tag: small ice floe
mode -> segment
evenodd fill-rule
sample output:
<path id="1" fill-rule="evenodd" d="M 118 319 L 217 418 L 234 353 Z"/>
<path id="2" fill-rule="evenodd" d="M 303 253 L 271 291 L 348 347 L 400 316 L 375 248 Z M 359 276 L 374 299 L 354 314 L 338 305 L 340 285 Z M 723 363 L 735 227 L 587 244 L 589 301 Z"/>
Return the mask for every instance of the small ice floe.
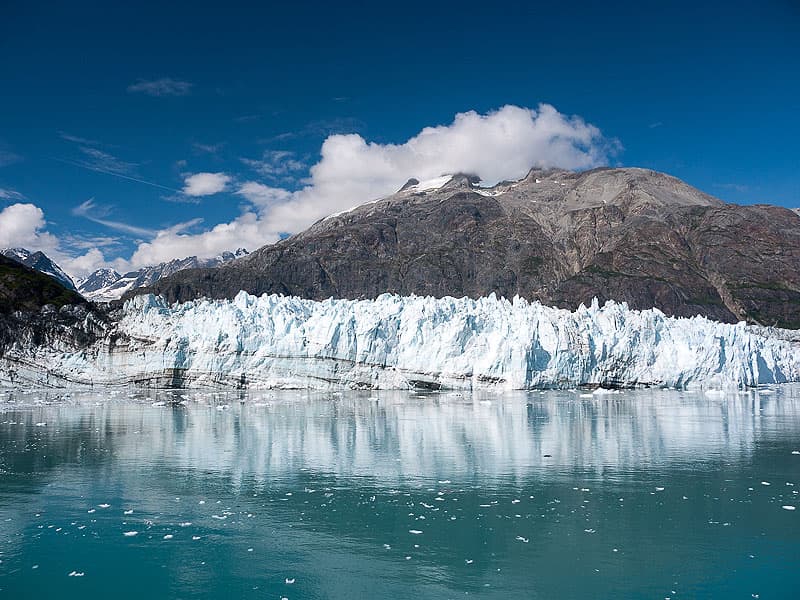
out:
<path id="1" fill-rule="evenodd" d="M 795 450 L 790 453 L 793 455 L 800 455 L 800 450 Z"/>
<path id="2" fill-rule="evenodd" d="M 792 505 L 784 505 L 783 504 L 782 509 L 790 511 L 792 511 L 796 510 L 796 507 Z"/>
<path id="3" fill-rule="evenodd" d="M 517 504 L 520 503 L 520 500 L 518 499 L 514 499 L 510 502 L 513 504 Z"/>
<path id="4" fill-rule="evenodd" d="M 97 505 L 100 508 L 105 509 L 110 507 L 110 504 L 105 503 Z"/>
<path id="5" fill-rule="evenodd" d="M 296 579 L 294 578 L 286 578 L 285 581 L 285 583 L 290 585 L 295 583 Z"/>
<path id="6" fill-rule="evenodd" d="M 528 543 L 529 542 L 529 538 L 526 538 L 522 536 L 516 536 L 516 540 L 524 543 Z"/>
<path id="7" fill-rule="evenodd" d="M 44 427 L 48 424 L 45 422 L 39 422 L 34 425 L 37 427 Z"/>
<path id="8" fill-rule="evenodd" d="M 771 484 L 770 482 L 764 481 L 760 481 L 761 485 L 766 486 L 770 486 Z"/>
<path id="9" fill-rule="evenodd" d="M 167 534 L 163 536 L 164 541 L 165 540 L 170 540 L 174 538 L 173 534 Z"/>
<path id="10" fill-rule="evenodd" d="M 594 390 L 593 395 L 600 395 L 613 394 L 618 393 L 618 390 L 615 390 L 601 387 Z"/>
<path id="11" fill-rule="evenodd" d="M 666 488 L 657 486 L 656 488 L 655 486 L 655 491 L 660 492 L 660 491 L 664 491 L 664 489 Z"/>
<path id="12" fill-rule="evenodd" d="M 83 572 L 72 571 L 67 575 L 70 577 L 82 577 L 86 574 Z"/>
<path id="13" fill-rule="evenodd" d="M 415 535 L 419 535 L 423 533 L 423 531 L 419 530 L 411 529 L 413 530 L 409 530 L 409 533 Z"/>
<path id="14" fill-rule="evenodd" d="M 130 515 L 134 513 L 133 509 L 127 509 L 129 510 L 124 510 L 124 515 Z"/>
<path id="15" fill-rule="evenodd" d="M 592 528 L 588 529 L 584 529 L 584 532 L 592 534 L 596 532 L 596 530 Z"/>
<path id="16" fill-rule="evenodd" d="M 128 531 L 123 533 L 123 535 L 126 537 L 132 537 L 138 535 L 139 532 L 137 531 Z"/>
<path id="17" fill-rule="evenodd" d="M 449 484 L 452 482 L 449 480 L 439 480 L 438 483 L 441 484 Z M 800 454 L 800 452 L 798 452 L 796 453 Z"/>
<path id="18" fill-rule="evenodd" d="M 473 564 L 474 560 L 472 559 L 465 559 L 465 564 Z"/>
<path id="19" fill-rule="evenodd" d="M 391 545 L 389 544 L 383 544 L 383 548 L 387 550 L 389 550 L 391 549 Z"/>
<path id="20" fill-rule="evenodd" d="M 179 524 L 181 528 L 182 527 L 188 527 L 192 525 L 192 522 L 183 522 Z"/>
<path id="21" fill-rule="evenodd" d="M 95 512 L 97 511 L 94 509 L 90 509 L 86 512 L 89 514 L 91 514 Z"/>
<path id="22" fill-rule="evenodd" d="M 200 540 L 202 538 L 199 536 L 195 536 L 197 535 L 191 537 L 193 538 L 190 538 L 194 541 Z"/>

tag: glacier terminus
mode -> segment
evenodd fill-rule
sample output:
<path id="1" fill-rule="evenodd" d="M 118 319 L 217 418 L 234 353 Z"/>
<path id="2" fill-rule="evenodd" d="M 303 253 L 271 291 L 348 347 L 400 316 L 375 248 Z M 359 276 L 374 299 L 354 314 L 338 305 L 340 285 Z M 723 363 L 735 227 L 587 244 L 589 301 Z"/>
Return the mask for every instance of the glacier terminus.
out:
<path id="1" fill-rule="evenodd" d="M 135 384 L 154 387 L 225 386 L 296 389 L 518 389 L 592 387 L 736 388 L 800 380 L 800 337 L 793 331 L 749 325 L 719 323 L 702 317 L 674 318 L 656 309 L 637 311 L 609 300 L 602 308 L 596 301 L 571 312 L 516 297 L 512 301 L 492 295 L 476 299 L 383 295 L 373 300 L 332 299 L 317 301 L 277 295 L 254 296 L 241 291 L 233 300 L 197 300 L 172 305 L 152 294 L 137 296 L 127 302 L 91 342 L 81 346 L 54 338 L 44 345 L 22 337 L 7 347 L 0 363 L 0 385 L 75 386 Z M 90 330 L 91 313 L 75 327 Z"/>

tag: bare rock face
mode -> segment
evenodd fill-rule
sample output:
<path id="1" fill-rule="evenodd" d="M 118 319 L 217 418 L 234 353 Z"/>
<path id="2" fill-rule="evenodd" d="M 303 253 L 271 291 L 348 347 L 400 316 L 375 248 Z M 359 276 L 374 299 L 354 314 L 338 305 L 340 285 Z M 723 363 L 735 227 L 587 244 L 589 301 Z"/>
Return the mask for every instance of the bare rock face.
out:
<path id="1" fill-rule="evenodd" d="M 493 292 L 509 298 L 517 295 L 571 309 L 594 298 L 625 301 L 634 309 L 657 307 L 669 315 L 685 316 L 702 315 L 726 322 L 743 320 L 800 329 L 800 216 L 791 210 L 767 205 L 743 206 L 727 204 L 671 176 L 645 169 L 601 169 L 578 173 L 558 170 L 532 170 L 525 179 L 480 189 L 472 176 L 456 175 L 440 188 L 426 189 L 413 179 L 394 195 L 321 220 L 303 232 L 219 268 L 181 271 L 139 291 L 163 294 L 169 301 L 183 301 L 200 297 L 231 298 L 241 289 L 253 294 L 278 293 L 316 299 L 331 297 L 372 298 L 384 293 L 479 297 Z"/>

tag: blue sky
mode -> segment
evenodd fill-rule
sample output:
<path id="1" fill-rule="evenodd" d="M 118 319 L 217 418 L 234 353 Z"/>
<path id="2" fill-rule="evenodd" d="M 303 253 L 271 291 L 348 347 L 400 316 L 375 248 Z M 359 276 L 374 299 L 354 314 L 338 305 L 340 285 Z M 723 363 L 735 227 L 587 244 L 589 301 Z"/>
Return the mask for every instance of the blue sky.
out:
<path id="1" fill-rule="evenodd" d="M 323 215 L 366 201 L 407 178 L 454 166 L 479 171 L 486 180 L 516 173 L 521 167 L 508 157 L 575 168 L 604 164 L 647 167 L 668 172 L 726 201 L 800 206 L 800 117 L 800 4 L 794 1 L 720 2 L 493 3 L 262 3 L 258 8 L 232 1 L 221 4 L 4 2 L 0 15 L 0 243 L 45 249 L 77 276 L 106 262 L 122 269 L 186 254 L 213 254 L 232 245 L 255 247 L 296 231 Z M 425 126 L 443 128 L 414 142 Z M 507 131 L 523 131 L 517 140 L 496 137 Z M 454 123 L 457 113 L 474 113 Z"/>

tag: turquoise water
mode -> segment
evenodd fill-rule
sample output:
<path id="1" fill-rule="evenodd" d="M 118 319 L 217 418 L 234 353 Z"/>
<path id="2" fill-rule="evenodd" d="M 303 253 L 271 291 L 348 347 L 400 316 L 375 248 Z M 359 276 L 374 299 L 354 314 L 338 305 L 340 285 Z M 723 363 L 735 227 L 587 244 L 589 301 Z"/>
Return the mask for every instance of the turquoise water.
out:
<path id="1" fill-rule="evenodd" d="M 305 393 L 97 392 L 67 395 L 40 392 L 0 394 L 0 598 L 490 598 L 797 598 L 800 590 L 800 512 L 784 508 L 800 506 L 800 387 L 781 387 L 757 392 L 710 395 L 660 391 L 594 395 L 578 392 L 517 393 L 482 395 L 391 393 L 309 394 Z"/>

